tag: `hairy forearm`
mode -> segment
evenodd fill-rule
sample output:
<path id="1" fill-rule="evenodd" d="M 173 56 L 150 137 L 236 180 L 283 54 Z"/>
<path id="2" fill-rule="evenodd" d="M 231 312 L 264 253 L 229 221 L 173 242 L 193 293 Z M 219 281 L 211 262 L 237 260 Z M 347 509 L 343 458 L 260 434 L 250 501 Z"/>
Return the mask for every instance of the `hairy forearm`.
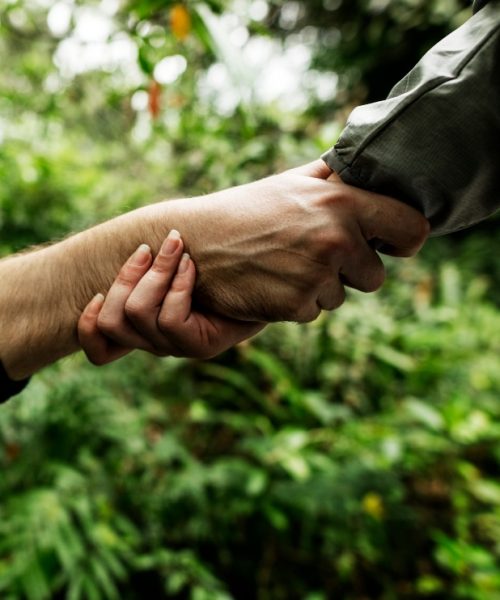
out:
<path id="1" fill-rule="evenodd" d="M 323 308 L 330 310 L 339 306 L 344 298 L 343 282 L 364 291 L 372 291 L 381 285 L 384 275 L 382 263 L 369 244 L 369 240 L 379 240 L 399 256 L 411 255 L 421 246 L 428 232 L 428 224 L 417 211 L 394 200 L 352 188 L 342 183 L 324 181 L 332 173 L 321 160 L 303 167 L 253 183 L 198 198 L 158 203 L 124 215 L 46 248 L 0 261 L 0 359 L 11 376 L 20 379 L 47 364 L 78 349 L 76 326 L 83 308 L 97 292 L 107 292 L 123 263 L 141 243 L 148 243 L 155 255 L 169 230 L 176 229 L 182 234 L 184 245 L 197 267 L 196 301 L 208 310 L 237 319 L 250 321 L 313 320 Z"/>
<path id="2" fill-rule="evenodd" d="M 171 227 L 175 227 L 179 201 L 161 203 L 142 208 L 72 236 L 53 245 L 3 259 L 0 264 L 0 358 L 11 377 L 19 380 L 46 365 L 78 349 L 76 326 L 83 308 L 96 293 L 108 290 L 120 267 L 129 255 L 142 243 L 148 243 L 155 253 Z"/>

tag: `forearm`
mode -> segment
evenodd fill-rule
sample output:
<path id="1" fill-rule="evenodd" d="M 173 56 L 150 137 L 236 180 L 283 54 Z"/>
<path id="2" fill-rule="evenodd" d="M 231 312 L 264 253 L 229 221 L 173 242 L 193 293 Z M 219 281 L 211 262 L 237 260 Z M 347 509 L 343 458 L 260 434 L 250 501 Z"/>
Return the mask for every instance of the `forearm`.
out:
<path id="1" fill-rule="evenodd" d="M 142 208 L 72 236 L 56 244 L 4 259 L 0 263 L 0 358 L 11 378 L 20 379 L 79 348 L 76 333 L 76 325 L 83 308 L 96 293 L 108 290 L 120 267 L 129 255 L 142 243 L 148 243 L 155 254 L 169 229 L 176 226 L 179 202 L 165 202 Z"/>
<path id="2" fill-rule="evenodd" d="M 332 172 L 321 160 L 308 165 L 256 182 L 203 197 L 155 204 L 122 216 L 49 247 L 0 262 L 0 358 L 12 378 L 21 379 L 47 364 L 78 349 L 76 326 L 83 308 L 96 293 L 107 291 L 125 261 L 140 244 L 147 243 L 155 256 L 163 240 L 171 228 L 181 232 L 186 249 L 191 255 L 197 268 L 196 301 L 210 311 L 239 320 L 266 322 L 282 320 L 312 321 L 322 309 L 330 310 L 339 306 L 344 298 L 343 281 L 365 292 L 379 288 L 384 276 L 382 263 L 369 244 L 372 239 L 379 240 L 396 255 L 405 256 L 415 253 L 423 243 L 428 232 L 428 224 L 419 213 L 400 202 L 325 179 Z"/>

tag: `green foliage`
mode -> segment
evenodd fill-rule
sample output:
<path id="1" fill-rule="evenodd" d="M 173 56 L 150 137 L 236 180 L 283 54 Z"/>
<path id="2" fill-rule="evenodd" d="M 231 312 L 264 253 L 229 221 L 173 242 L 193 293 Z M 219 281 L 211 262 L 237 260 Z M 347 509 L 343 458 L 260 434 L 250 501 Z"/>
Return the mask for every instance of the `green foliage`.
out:
<path id="1" fill-rule="evenodd" d="M 340 89 L 336 101 L 350 105 L 364 101 L 375 101 L 384 98 L 397 80 L 404 76 L 430 47 L 470 16 L 470 1 L 464 0 L 304 0 L 292 3 L 274 0 L 268 21 L 269 26 L 276 32 L 286 36 L 292 32 L 313 37 L 311 26 L 315 28 L 315 66 L 329 71 L 333 70 L 340 75 Z"/>
<path id="2" fill-rule="evenodd" d="M 4 408 L 0 424 L 4 450 L 0 495 L 7 499 L 1 513 L 0 589 L 9 590 L 12 597 L 45 598 L 65 588 L 70 597 L 139 597 L 143 585 L 158 596 L 175 597 L 182 592 L 193 598 L 299 598 L 316 589 L 324 597 L 361 598 L 392 598 L 437 597 L 490 599 L 498 592 L 500 488 L 495 479 L 500 453 L 498 353 L 500 318 L 482 295 L 471 307 L 476 282 L 465 284 L 454 266 L 444 265 L 433 295 L 395 300 L 408 295 L 408 280 L 384 296 L 353 296 L 344 309 L 309 326 L 274 325 L 253 344 L 243 346 L 208 364 L 136 355 L 98 372 L 77 357 L 39 375 L 20 399 Z M 417 289 L 425 269 L 390 265 L 401 280 L 410 270 Z M 449 294 L 451 276 L 457 281 L 454 293 Z"/>
<path id="3" fill-rule="evenodd" d="M 8 600 L 173 598 L 198 600 L 379 599 L 495 600 L 500 597 L 500 450 L 498 269 L 493 224 L 448 240 L 432 240 L 417 261 L 387 261 L 388 283 L 378 295 L 351 294 L 342 309 L 308 326 L 274 325 L 255 339 L 208 363 L 160 358 L 137 353 L 99 371 L 77 355 L 37 375 L 23 394 L 0 409 L 0 597 Z M 294 44 L 314 44 L 313 68 L 335 69 L 339 76 L 339 95 L 322 103 L 312 98 L 304 111 L 256 101 L 246 66 L 215 15 L 241 11 L 235 3 L 187 4 L 193 30 L 182 40 L 172 34 L 169 13 L 175 2 L 129 0 L 113 15 L 114 36 L 127 35 L 137 50 L 134 66 L 93 69 L 74 74 L 62 73 L 52 61 L 60 43 L 73 34 L 79 10 L 99 3 L 76 3 L 68 31 L 58 36 L 47 27 L 47 2 L 11 1 L 1 19 L 0 50 L 9 66 L 0 75 L 0 254 L 55 238 L 163 196 L 200 193 L 249 180 L 316 156 L 332 142 L 342 125 L 335 109 L 362 97 L 379 96 L 420 52 L 464 17 L 465 3 L 397 0 L 386 2 L 270 2 L 267 16 L 246 22 L 251 36 L 283 41 L 283 50 Z M 146 107 L 133 108 L 135 94 L 147 93 L 157 62 L 172 54 L 185 56 L 188 66 L 183 76 L 162 89 L 159 116 L 151 120 Z M 232 113 L 221 111 L 216 98 L 202 97 L 204 77 L 215 61 L 226 65 L 238 101 Z"/>

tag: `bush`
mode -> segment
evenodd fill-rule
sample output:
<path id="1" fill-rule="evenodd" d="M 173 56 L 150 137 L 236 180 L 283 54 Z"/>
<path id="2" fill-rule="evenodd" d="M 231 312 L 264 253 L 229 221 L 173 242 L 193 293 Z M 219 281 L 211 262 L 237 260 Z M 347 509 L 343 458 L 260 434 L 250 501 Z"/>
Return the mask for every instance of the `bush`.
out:
<path id="1" fill-rule="evenodd" d="M 495 479 L 500 453 L 498 350 L 500 329 L 499 313 L 484 299 L 479 279 L 464 283 L 454 265 L 445 265 L 435 280 L 421 264 L 392 265 L 394 284 L 383 296 L 354 295 L 340 311 L 309 326 L 274 325 L 253 344 L 245 344 L 210 363 L 157 359 L 139 354 L 99 371 L 74 358 L 37 376 L 23 396 L 3 408 L 0 424 L 3 445 L 0 529 L 0 589 L 13 598 L 42 599 L 64 591 L 72 598 L 140 598 L 147 592 L 154 597 L 226 598 L 456 598 L 491 599 L 500 588 L 497 566 L 499 557 L 500 487 Z M 409 299 L 409 278 L 416 293 Z"/>

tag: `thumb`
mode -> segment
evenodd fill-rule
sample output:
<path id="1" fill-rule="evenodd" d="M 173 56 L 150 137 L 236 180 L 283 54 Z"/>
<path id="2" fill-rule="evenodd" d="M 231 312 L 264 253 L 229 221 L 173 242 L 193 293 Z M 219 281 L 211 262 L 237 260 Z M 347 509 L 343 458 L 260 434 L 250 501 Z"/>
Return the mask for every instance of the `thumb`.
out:
<path id="1" fill-rule="evenodd" d="M 332 174 L 332 170 L 322 159 L 318 159 L 311 162 L 289 170 L 288 172 L 320 179 L 326 179 Z"/>
<path id="2" fill-rule="evenodd" d="M 398 256 L 411 256 L 417 253 L 426 240 L 430 230 L 429 223 L 421 213 L 412 207 L 402 202 L 389 197 L 356 188 L 351 188 L 352 197 L 355 201 L 358 222 L 365 239 L 372 242 L 383 253 Z"/>

